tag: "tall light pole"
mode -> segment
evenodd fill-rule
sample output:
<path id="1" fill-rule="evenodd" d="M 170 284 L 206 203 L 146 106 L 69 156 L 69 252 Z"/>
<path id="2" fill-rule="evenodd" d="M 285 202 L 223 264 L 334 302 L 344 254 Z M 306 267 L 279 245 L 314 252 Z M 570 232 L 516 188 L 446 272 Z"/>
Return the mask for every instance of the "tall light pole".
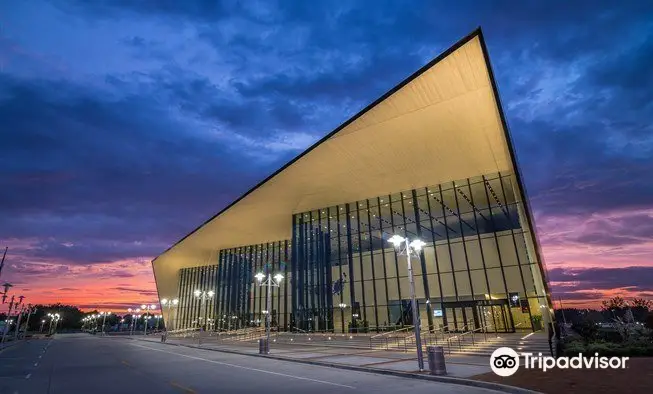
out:
<path id="1" fill-rule="evenodd" d="M 53 322 L 55 322 L 55 332 L 56 330 L 56 323 L 57 325 L 61 317 L 59 313 L 53 313 L 55 314 L 49 313 L 48 314 L 49 319 L 50 317 L 49 334 L 53 334 Z"/>
<path id="2" fill-rule="evenodd" d="M 206 330 L 207 314 L 206 308 L 207 306 L 207 301 L 212 298 L 215 294 L 213 290 L 205 291 L 199 289 L 194 291 L 194 294 L 196 298 L 200 299 L 200 312 L 201 314 L 203 309 L 205 317 L 204 315 L 203 324 L 199 328 Z M 200 315 L 199 319 L 203 318 Z M 198 323 L 199 326 L 199 320 Z"/>
<path id="3" fill-rule="evenodd" d="M 165 298 L 161 300 L 161 304 L 165 307 L 167 306 L 168 312 L 168 321 L 164 321 L 166 333 L 168 330 L 172 331 L 173 329 L 173 320 L 171 317 L 171 308 L 177 306 L 179 302 L 179 298 L 169 299 Z"/>
<path id="4" fill-rule="evenodd" d="M 405 255 L 407 259 L 411 299 L 411 304 L 416 346 L 419 371 L 424 371 L 424 365 L 421 342 L 420 321 L 415 294 L 415 289 L 413 273 L 411 262 L 411 254 L 419 258 L 419 252 L 425 244 L 422 240 L 416 239 L 411 241 L 407 238 L 394 234 L 388 241 L 393 244 L 395 248 L 400 250 L 400 255 Z M 403 249 L 400 248 L 404 245 Z"/>
<path id="5" fill-rule="evenodd" d="M 156 305 L 153 304 L 149 305 L 143 304 L 142 306 L 141 304 L 141 309 L 145 311 L 144 320 L 144 336 L 148 335 L 147 334 L 147 330 L 148 320 L 150 319 L 149 314 L 151 310 L 156 310 Z"/>
<path id="6" fill-rule="evenodd" d="M 134 309 L 130 308 L 128 308 L 128 312 L 130 313 L 131 318 L 130 331 L 130 335 L 132 335 L 136 328 L 136 322 L 139 317 L 141 317 L 137 314 L 141 311 L 140 310 L 139 308 Z"/>
<path id="7" fill-rule="evenodd" d="M 23 337 L 23 339 L 26 339 L 27 338 L 27 334 L 29 327 L 30 320 L 32 315 L 36 312 L 36 307 L 33 307 L 32 304 L 28 304 L 27 319 L 25 325 L 25 333 Z"/>
<path id="8" fill-rule="evenodd" d="M 345 330 L 344 311 L 347 306 L 345 303 L 340 303 L 339 305 L 341 312 L 341 323 L 342 331 L 344 334 Z"/>
<path id="9" fill-rule="evenodd" d="M 280 282 L 284 277 L 281 273 L 276 273 L 273 278 L 270 272 L 266 275 L 259 271 L 255 276 L 260 286 L 267 286 L 267 308 L 264 312 L 266 315 L 266 337 L 265 352 L 269 354 L 269 345 L 271 322 L 271 302 L 272 304 L 271 295 L 271 291 L 272 287 L 279 287 Z"/>
<path id="10" fill-rule="evenodd" d="M 101 334 L 102 336 L 104 335 L 104 331 L 106 319 L 107 316 L 111 314 L 111 312 L 100 312 L 100 316 L 104 317 L 103 318 L 103 321 L 101 330 Z"/>
<path id="11" fill-rule="evenodd" d="M 200 299 L 200 314 L 204 309 L 204 315 L 203 323 L 200 324 L 201 315 L 198 318 L 198 324 L 199 328 L 198 337 L 198 346 L 201 346 L 201 342 L 202 332 L 206 330 L 207 315 L 206 305 L 208 300 L 212 298 L 214 294 L 215 294 L 213 290 L 205 291 L 197 289 L 193 292 L 196 298 Z"/>
<path id="12" fill-rule="evenodd" d="M 45 319 L 42 319 L 41 322 L 40 332 L 44 331 L 43 330 L 44 325 L 46 321 Z"/>

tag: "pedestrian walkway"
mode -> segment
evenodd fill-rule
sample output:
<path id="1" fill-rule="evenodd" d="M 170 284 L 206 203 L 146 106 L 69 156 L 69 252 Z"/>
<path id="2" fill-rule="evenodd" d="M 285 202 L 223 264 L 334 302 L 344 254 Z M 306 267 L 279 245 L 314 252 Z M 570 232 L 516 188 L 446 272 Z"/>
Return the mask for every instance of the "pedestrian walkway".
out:
<path id="1" fill-rule="evenodd" d="M 335 365 L 360 367 L 372 370 L 379 370 L 414 373 L 419 373 L 418 366 L 415 353 L 371 349 L 367 350 L 342 348 L 338 348 L 330 346 L 309 346 L 280 343 L 270 343 L 270 355 L 284 359 Z M 448 377 L 467 378 L 490 372 L 489 357 L 453 354 L 445 356 Z M 199 344 L 197 338 L 169 338 L 166 343 L 172 345 L 181 345 L 213 350 L 233 352 L 245 354 L 258 354 L 258 345 L 250 342 L 243 342 L 224 344 L 216 341 L 204 340 Z M 160 342 L 160 335 L 150 337 L 140 337 L 135 339 Z M 425 358 L 424 363 L 426 369 L 428 369 L 428 362 Z"/>

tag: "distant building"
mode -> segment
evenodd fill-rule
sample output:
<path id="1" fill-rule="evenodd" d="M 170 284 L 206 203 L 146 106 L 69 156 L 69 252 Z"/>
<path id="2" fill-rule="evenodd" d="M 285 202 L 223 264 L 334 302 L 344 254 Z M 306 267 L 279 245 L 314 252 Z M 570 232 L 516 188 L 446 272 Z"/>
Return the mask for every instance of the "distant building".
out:
<path id="1" fill-rule="evenodd" d="M 531 214 L 502 110 L 481 29 L 467 36 L 171 247 L 152 262 L 160 298 L 178 297 L 181 301 L 170 318 L 173 328 L 197 328 L 208 316 L 210 329 L 224 329 L 260 325 L 265 318 L 266 295 L 252 276 L 263 269 L 286 277 L 272 295 L 273 324 L 281 330 L 372 331 L 413 324 L 405 256 L 399 256 L 387 241 L 394 233 L 427 242 L 419 258 L 412 260 L 422 327 L 455 331 L 474 329 L 501 332 L 545 329 L 552 320 L 551 303 Z M 196 290 L 216 292 L 205 304 L 192 294 Z"/>

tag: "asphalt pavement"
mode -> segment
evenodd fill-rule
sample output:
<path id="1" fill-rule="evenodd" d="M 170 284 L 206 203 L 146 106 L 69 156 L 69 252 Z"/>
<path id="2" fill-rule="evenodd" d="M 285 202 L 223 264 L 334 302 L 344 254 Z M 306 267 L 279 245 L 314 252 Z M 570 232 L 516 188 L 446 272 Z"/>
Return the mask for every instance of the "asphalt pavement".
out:
<path id="1" fill-rule="evenodd" d="M 118 392 L 154 392 L 158 394 L 255 393 L 283 394 L 290 393 L 355 393 L 395 394 L 399 392 L 422 393 L 455 393 L 488 394 L 496 392 L 487 389 L 378 374 L 323 367 L 242 355 L 132 340 L 119 337 L 98 337 L 86 334 L 58 334 L 54 339 L 27 341 L 3 350 L 0 354 L 0 394 L 70 394 L 75 393 L 114 394 Z"/>

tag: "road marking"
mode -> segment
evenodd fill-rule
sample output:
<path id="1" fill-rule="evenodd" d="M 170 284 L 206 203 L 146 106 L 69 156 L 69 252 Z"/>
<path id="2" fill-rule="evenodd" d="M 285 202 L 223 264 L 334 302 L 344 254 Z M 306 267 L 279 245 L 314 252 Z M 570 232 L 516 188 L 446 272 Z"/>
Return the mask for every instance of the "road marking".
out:
<path id="1" fill-rule="evenodd" d="M 39 355 L 38 358 L 41 359 L 42 357 L 42 355 Z"/>
<path id="2" fill-rule="evenodd" d="M 189 388 L 182 386 L 179 384 L 175 382 L 170 382 L 170 385 L 183 391 L 184 393 L 189 394 L 194 394 L 197 393 L 193 390 Z"/>
<path id="3" fill-rule="evenodd" d="M 38 367 L 38 362 L 36 363 L 34 363 L 35 368 L 37 365 Z"/>
<path id="4" fill-rule="evenodd" d="M 226 363 L 208 359 L 168 351 L 160 349 L 156 349 L 151 347 L 134 344 L 132 345 L 135 346 L 148 349 L 154 351 L 162 352 L 171 354 L 186 358 L 204 361 L 211 363 L 239 368 L 268 374 L 309 381 L 330 385 L 355 389 L 355 387 L 336 383 L 292 375 L 253 368 L 243 366 L 234 364 Z"/>
<path id="5" fill-rule="evenodd" d="M 30 373 L 26 375 L 25 379 L 29 379 L 31 377 L 31 373 Z"/>
<path id="6" fill-rule="evenodd" d="M 131 366 L 130 365 L 127 361 L 123 360 L 122 359 L 121 363 L 127 366 Z"/>

